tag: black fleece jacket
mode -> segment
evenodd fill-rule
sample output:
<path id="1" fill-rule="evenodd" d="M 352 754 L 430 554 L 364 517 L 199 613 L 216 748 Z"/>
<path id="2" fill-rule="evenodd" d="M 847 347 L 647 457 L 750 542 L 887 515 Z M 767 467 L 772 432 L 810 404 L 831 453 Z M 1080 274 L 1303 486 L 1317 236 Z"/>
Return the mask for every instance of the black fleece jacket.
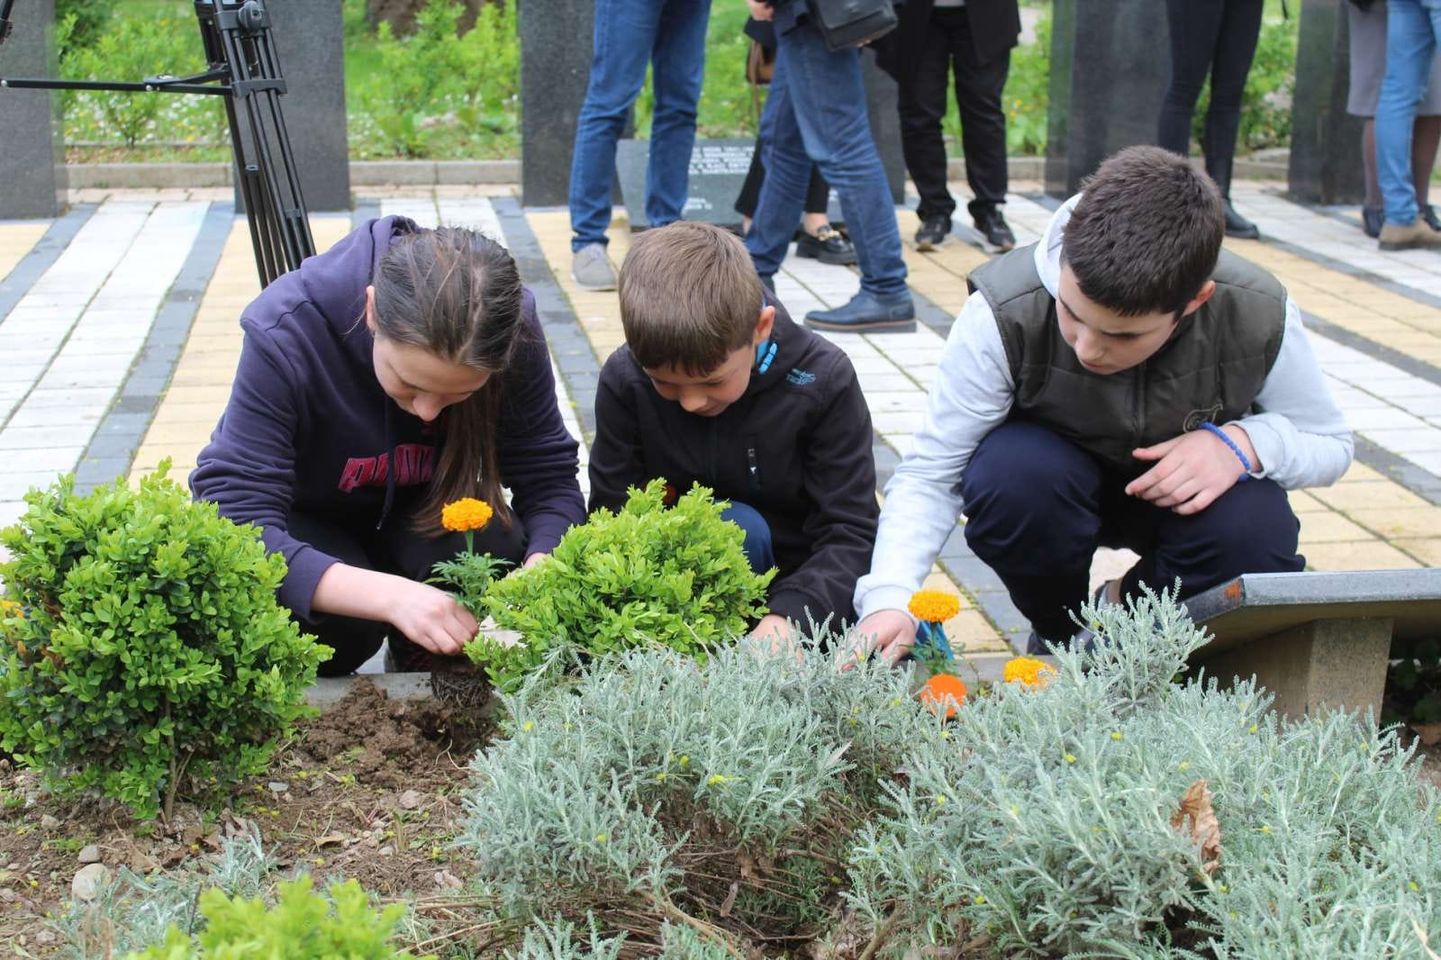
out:
<path id="1" fill-rule="evenodd" d="M 596 402 L 596 435 L 590 454 L 590 509 L 621 507 L 628 489 L 660 476 L 682 493 L 697 482 L 712 489 L 718 499 L 734 499 L 758 509 L 771 528 L 778 573 L 769 590 L 769 610 L 807 626 L 807 615 L 818 623 L 833 615 L 835 621 L 854 619 L 852 597 L 857 579 L 869 569 L 879 514 L 869 412 L 852 364 L 841 349 L 792 322 L 782 307 L 778 306 L 773 336 L 778 351 L 766 374 L 753 369 L 746 392 L 715 418 L 692 415 L 659 395 L 626 346 L 611 355 L 601 372 Z"/>

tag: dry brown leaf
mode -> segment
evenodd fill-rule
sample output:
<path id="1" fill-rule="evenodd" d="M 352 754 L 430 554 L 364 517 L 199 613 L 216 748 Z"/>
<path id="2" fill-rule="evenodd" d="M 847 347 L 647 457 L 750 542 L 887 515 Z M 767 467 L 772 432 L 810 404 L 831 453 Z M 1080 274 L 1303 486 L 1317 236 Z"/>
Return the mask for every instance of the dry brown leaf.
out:
<path id="1" fill-rule="evenodd" d="M 1411 727 L 1422 744 L 1429 747 L 1441 742 L 1441 723 L 1434 723 L 1422 724 L 1412 723 Z"/>
<path id="2" fill-rule="evenodd" d="M 1219 867 L 1221 855 L 1221 837 L 1219 824 L 1214 811 L 1211 794 L 1204 779 L 1199 779 L 1189 786 L 1180 803 L 1170 820 L 1171 827 L 1186 831 L 1199 848 L 1203 872 L 1209 876 Z"/>

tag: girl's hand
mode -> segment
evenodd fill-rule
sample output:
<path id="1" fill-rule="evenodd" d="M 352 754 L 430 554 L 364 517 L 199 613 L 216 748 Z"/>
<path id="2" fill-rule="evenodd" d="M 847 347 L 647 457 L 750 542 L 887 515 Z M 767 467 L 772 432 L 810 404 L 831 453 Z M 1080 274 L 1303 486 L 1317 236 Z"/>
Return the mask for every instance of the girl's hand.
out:
<path id="1" fill-rule="evenodd" d="M 396 593 L 390 604 L 387 619 L 411 641 L 436 654 L 453 656 L 461 653 L 463 645 L 475 637 L 478 631 L 478 624 L 470 612 L 463 607 L 453 595 L 432 586 L 396 577 L 398 581 Z"/>
<path id="2" fill-rule="evenodd" d="M 750 16 L 758 21 L 770 21 L 773 17 L 773 9 L 769 0 L 747 0 Z"/>
<path id="3" fill-rule="evenodd" d="M 537 565 L 549 557 L 548 553 L 539 552 L 533 553 L 526 557 L 522 565 L 522 569 L 528 569 Z"/>

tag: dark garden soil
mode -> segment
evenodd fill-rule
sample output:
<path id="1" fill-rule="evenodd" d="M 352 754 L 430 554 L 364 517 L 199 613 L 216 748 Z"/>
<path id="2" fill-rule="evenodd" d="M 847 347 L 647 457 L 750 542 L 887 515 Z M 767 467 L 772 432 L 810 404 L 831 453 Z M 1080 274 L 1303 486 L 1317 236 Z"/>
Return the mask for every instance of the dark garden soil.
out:
<path id="1" fill-rule="evenodd" d="M 432 701 L 391 701 L 370 682 L 359 678 L 349 695 L 309 722 L 277 754 L 267 774 L 244 783 L 221 813 L 202 816 L 193 805 L 179 807 L 171 824 L 137 823 L 122 807 L 105 801 L 60 799 L 42 790 L 37 775 L 0 759 L 0 943 L 25 950 L 16 956 L 47 956 L 58 950 L 60 938 L 46 921 L 68 911 L 73 879 L 85 860 L 97 855 L 111 873 L 124 866 L 142 874 L 191 868 L 203 871 L 224 836 L 244 835 L 256 826 L 282 873 L 306 868 L 320 877 L 354 878 L 377 898 L 442 901 L 465 885 L 467 865 L 447 846 L 459 828 L 460 794 L 468 779 L 466 763 L 491 732 L 488 722 Z M 444 929 L 446 916 L 431 917 Z"/>

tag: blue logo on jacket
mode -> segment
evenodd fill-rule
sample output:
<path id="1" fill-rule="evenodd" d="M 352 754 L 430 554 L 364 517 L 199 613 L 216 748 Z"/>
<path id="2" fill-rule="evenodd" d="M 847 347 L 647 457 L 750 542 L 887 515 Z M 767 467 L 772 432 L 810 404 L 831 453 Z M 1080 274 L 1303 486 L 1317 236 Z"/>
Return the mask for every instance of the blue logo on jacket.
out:
<path id="1" fill-rule="evenodd" d="M 786 376 L 786 381 L 791 384 L 804 386 L 813 383 L 816 379 L 816 375 L 808 371 L 798 368 L 792 368 Z"/>

